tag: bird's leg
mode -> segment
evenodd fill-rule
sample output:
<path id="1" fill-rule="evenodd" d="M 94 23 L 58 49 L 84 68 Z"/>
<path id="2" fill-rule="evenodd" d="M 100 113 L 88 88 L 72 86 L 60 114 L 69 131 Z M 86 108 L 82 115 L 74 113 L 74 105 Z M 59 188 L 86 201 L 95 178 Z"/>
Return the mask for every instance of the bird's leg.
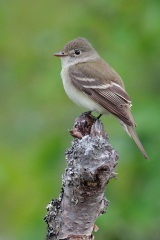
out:
<path id="1" fill-rule="evenodd" d="M 103 114 L 101 114 L 96 118 L 99 119 L 100 119 Z"/>

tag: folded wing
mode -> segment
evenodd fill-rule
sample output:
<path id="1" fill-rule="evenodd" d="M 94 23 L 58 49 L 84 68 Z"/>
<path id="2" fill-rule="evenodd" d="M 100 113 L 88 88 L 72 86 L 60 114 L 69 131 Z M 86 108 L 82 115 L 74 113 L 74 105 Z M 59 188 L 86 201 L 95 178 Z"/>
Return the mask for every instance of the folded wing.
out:
<path id="1" fill-rule="evenodd" d="M 119 77 L 117 76 L 116 76 L 110 72 L 108 74 L 109 69 L 108 68 L 106 73 L 103 69 L 99 69 L 95 68 L 93 72 L 97 74 L 95 74 L 88 72 L 88 67 L 85 62 L 85 64 L 78 64 L 74 67 L 70 67 L 69 72 L 70 78 L 74 86 L 81 91 L 82 91 L 86 94 L 92 99 L 102 106 L 108 111 L 115 115 L 118 118 L 128 125 L 131 126 L 135 126 L 135 123 L 132 115 L 130 111 L 131 103 L 131 101 L 128 95 L 124 89 L 121 85 L 117 84 L 117 80 L 115 83 L 115 77 Z M 95 67 L 93 64 L 92 69 Z"/>

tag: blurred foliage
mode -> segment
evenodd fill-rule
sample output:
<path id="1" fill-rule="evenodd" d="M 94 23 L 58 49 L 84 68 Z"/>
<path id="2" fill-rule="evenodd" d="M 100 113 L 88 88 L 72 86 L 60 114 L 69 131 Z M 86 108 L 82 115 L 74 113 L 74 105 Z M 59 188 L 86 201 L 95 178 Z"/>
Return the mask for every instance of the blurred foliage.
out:
<path id="1" fill-rule="evenodd" d="M 120 155 L 117 181 L 112 180 L 107 189 L 106 195 L 111 202 L 106 213 L 98 219 L 97 224 L 101 229 L 95 234 L 96 239 L 125 240 L 160 240 L 160 193 L 159 189 L 160 183 L 159 171 L 160 167 L 159 155 L 160 134 L 160 101 L 159 97 L 160 85 L 160 68 L 159 64 L 160 48 L 160 16 L 159 12 L 160 6 L 160 1 L 156 0 L 152 1 L 147 0 L 137 1 L 116 0 L 68 1 L 38 1 L 2 0 L 0 10 L 0 26 L 1 30 L 0 47 L 1 56 L 0 99 L 1 110 L 0 119 L 0 189 L 1 193 L 0 208 L 0 239 L 25 240 L 32 239 L 37 240 L 45 238 L 46 230 L 46 225 L 43 220 L 46 213 L 46 206 L 52 198 L 58 197 L 61 186 L 61 176 L 66 166 L 64 154 L 65 149 L 69 147 L 72 139 L 67 130 L 72 127 L 75 118 L 84 111 L 72 103 L 65 94 L 63 88 L 60 76 L 61 65 L 59 59 L 52 57 L 53 53 L 60 50 L 66 42 L 80 36 L 88 38 L 102 57 L 110 63 L 123 78 L 128 92 L 133 102 L 133 113 L 137 122 L 137 132 L 151 160 L 145 161 L 133 141 L 128 138 L 113 117 L 102 117 L 106 130 L 109 134 L 111 142 Z"/>

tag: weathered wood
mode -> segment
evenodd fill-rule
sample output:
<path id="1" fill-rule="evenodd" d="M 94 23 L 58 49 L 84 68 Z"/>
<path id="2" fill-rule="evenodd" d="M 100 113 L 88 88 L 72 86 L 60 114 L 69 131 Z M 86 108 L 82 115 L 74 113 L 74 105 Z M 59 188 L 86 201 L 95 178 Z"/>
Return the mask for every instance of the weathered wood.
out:
<path id="1" fill-rule="evenodd" d="M 89 113 L 83 113 L 80 117 L 76 119 L 73 129 L 70 131 L 71 135 L 75 138 L 70 149 L 66 150 L 66 155 L 67 167 L 62 179 L 62 189 L 59 198 L 50 202 L 47 207 L 47 214 L 45 218 L 48 227 L 47 240 L 61 239 L 76 240 L 93 240 L 94 238 L 92 233 L 96 228 L 94 224 L 96 220 L 101 214 L 105 213 L 107 207 L 109 203 L 104 194 L 106 185 L 110 179 L 116 177 L 115 168 L 118 162 L 118 155 L 109 143 L 107 135 L 100 120 L 94 117 Z"/>

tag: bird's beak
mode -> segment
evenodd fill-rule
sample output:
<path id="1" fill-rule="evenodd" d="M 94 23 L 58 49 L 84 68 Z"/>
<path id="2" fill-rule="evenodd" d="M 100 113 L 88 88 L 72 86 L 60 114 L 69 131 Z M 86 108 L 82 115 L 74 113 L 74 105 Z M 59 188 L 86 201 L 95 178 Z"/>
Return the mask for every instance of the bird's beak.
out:
<path id="1" fill-rule="evenodd" d="M 65 53 L 60 51 L 60 52 L 55 53 L 52 55 L 59 57 L 64 57 L 69 55 Z"/>

